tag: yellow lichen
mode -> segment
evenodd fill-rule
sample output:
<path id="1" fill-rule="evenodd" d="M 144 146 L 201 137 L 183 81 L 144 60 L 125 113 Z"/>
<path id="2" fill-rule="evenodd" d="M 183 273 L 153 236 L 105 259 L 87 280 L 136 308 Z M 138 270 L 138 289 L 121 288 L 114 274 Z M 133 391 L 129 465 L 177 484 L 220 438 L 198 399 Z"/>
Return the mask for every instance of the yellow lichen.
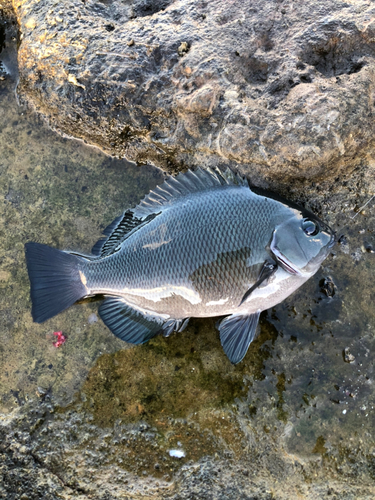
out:
<path id="1" fill-rule="evenodd" d="M 84 89 L 85 87 L 85 86 L 77 82 L 77 81 L 75 76 L 71 74 L 69 74 L 67 80 L 68 78 L 68 81 L 76 86 L 80 87 Z"/>
<path id="2" fill-rule="evenodd" d="M 35 29 L 36 25 L 36 21 L 35 18 L 31 17 L 28 19 L 27 19 L 24 25 L 26 28 L 31 30 Z"/>

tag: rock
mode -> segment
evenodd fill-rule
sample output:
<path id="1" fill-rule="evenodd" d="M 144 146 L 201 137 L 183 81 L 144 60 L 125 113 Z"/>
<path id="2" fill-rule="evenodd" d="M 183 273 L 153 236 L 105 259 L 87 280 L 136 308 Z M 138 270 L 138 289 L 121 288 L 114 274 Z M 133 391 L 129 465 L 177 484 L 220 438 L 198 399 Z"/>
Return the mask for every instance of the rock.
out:
<path id="1" fill-rule="evenodd" d="M 374 86 L 375 7 L 364 0 L 351 4 L 329 0 L 279 4 L 275 1 L 245 0 L 241 3 L 225 0 L 133 0 L 128 2 L 63 0 L 53 4 L 46 0 L 13 0 L 23 37 L 19 50 L 20 82 L 18 89 L 21 95 L 47 118 L 51 125 L 64 133 L 82 138 L 114 155 L 123 156 L 141 163 L 150 161 L 170 171 L 193 165 L 230 164 L 247 172 L 255 183 L 266 185 L 286 185 L 290 180 L 336 178 L 342 170 L 350 171 L 361 162 L 373 144 L 374 130 L 373 107 Z"/>
<path id="2" fill-rule="evenodd" d="M 16 62 L 17 55 L 16 57 L 15 43 L 18 29 L 17 26 L 17 21 L 12 6 L 11 0 L 0 0 L 0 82 L 10 78 L 17 79 L 18 69 Z M 11 190 L 9 190 L 8 195 L 11 194 Z"/>
<path id="3" fill-rule="evenodd" d="M 9 19 L 14 17 L 14 13 L 12 5 L 12 0 L 2 0 L 0 4 L 0 19 L 4 20 L 5 18 Z"/>

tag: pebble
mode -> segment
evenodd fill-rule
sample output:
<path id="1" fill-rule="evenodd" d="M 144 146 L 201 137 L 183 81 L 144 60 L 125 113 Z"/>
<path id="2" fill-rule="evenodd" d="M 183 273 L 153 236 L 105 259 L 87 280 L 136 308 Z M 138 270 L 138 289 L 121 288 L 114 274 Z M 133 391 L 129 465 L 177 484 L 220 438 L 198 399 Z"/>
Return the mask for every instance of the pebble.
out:
<path id="1" fill-rule="evenodd" d="M 174 449 L 170 450 L 169 451 L 169 455 L 172 457 L 178 458 L 182 458 L 185 457 L 185 452 L 183 450 L 179 450 Z"/>
<path id="2" fill-rule="evenodd" d="M 349 347 L 346 347 L 344 350 L 344 358 L 345 362 L 350 363 L 354 362 L 355 358 L 356 357 L 352 354 L 351 353 Z"/>
<path id="3" fill-rule="evenodd" d="M 320 282 L 321 288 L 322 293 L 323 293 L 328 297 L 333 297 L 335 294 L 335 285 L 331 277 L 328 276 L 323 280 Z"/>
<path id="4" fill-rule="evenodd" d="M 88 322 L 89 324 L 93 324 L 97 322 L 98 320 L 97 314 L 93 313 L 88 317 Z"/>

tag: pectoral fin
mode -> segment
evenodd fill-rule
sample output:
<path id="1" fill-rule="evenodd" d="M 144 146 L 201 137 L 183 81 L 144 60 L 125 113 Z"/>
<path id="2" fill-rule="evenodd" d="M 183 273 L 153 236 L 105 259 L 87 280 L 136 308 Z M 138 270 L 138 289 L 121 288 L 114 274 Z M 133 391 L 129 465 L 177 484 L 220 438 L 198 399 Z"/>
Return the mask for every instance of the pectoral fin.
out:
<path id="1" fill-rule="evenodd" d="M 277 265 L 275 261 L 265 261 L 259 275 L 258 279 L 255 284 L 250 287 L 246 292 L 243 297 L 239 305 L 240 306 L 244 303 L 253 291 L 257 288 L 265 281 L 271 277 L 277 270 Z"/>
<path id="2" fill-rule="evenodd" d="M 239 363 L 245 356 L 250 344 L 256 336 L 256 330 L 261 310 L 255 313 L 247 316 L 234 314 L 225 318 L 217 325 L 220 332 L 220 340 L 225 353 L 233 364 Z"/>

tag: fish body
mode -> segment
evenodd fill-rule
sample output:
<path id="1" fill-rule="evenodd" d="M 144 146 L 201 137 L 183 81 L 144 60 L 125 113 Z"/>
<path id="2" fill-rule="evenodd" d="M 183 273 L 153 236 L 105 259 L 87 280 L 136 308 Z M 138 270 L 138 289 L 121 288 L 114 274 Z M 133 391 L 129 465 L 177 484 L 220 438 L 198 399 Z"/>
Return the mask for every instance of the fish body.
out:
<path id="1" fill-rule="evenodd" d="M 333 232 L 312 214 L 303 209 L 250 189 L 247 181 L 232 173 L 198 169 L 168 180 L 148 195 L 135 209 L 127 211 L 104 231 L 108 238 L 99 241 L 93 249 L 95 255 L 85 256 L 58 251 L 44 245 L 29 242 L 26 247 L 34 320 L 40 322 L 51 317 L 81 298 L 96 295 L 104 295 L 105 299 L 99 310 L 101 317 L 113 333 L 124 340 L 137 344 L 145 342 L 161 331 L 168 336 L 173 330 L 182 331 L 190 317 L 228 316 L 219 325 L 221 341 L 225 351 L 231 361 L 237 363 L 243 358 L 250 343 L 254 338 L 260 312 L 277 304 L 294 291 L 316 272 L 334 242 Z M 51 259 L 60 270 L 60 276 L 50 269 Z M 57 299 L 64 294 L 65 302 Z"/>
<path id="2" fill-rule="evenodd" d="M 118 251 L 105 258 L 81 263 L 80 269 L 86 279 L 87 295 L 99 294 L 120 296 L 130 305 L 176 318 L 217 316 L 241 312 L 252 313 L 259 309 L 268 308 L 281 301 L 276 295 L 271 300 L 261 288 L 240 306 L 241 300 L 248 288 L 256 282 L 263 264 L 269 257 L 268 248 L 274 227 L 286 218 L 295 216 L 293 210 L 269 198 L 254 195 L 248 187 L 229 186 L 214 189 L 180 198 L 156 217 L 125 240 Z M 281 285 L 283 281 L 288 280 L 287 289 L 294 283 L 298 286 L 308 278 L 302 274 L 297 276 L 286 273 L 280 266 L 273 282 Z"/>

